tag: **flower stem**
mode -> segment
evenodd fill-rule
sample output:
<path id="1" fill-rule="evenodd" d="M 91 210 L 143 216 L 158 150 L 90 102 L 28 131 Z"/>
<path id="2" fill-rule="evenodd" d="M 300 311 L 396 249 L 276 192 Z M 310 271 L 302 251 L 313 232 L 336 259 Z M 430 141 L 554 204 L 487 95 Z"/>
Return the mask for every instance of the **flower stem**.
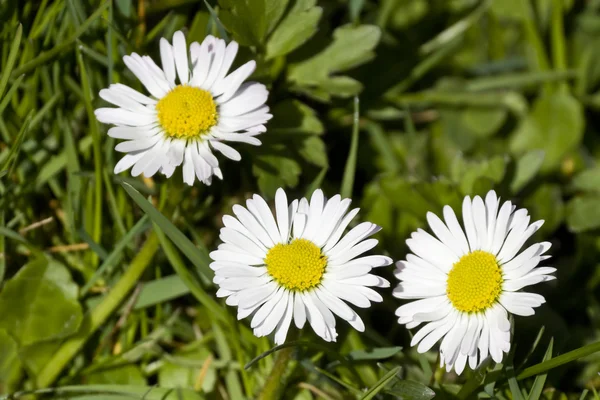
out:
<path id="1" fill-rule="evenodd" d="M 285 374 L 288 365 L 292 359 L 294 347 L 289 347 L 283 349 L 278 352 L 271 372 L 268 377 L 257 399 L 260 400 L 273 400 L 281 398 L 282 393 L 286 383 L 286 378 Z"/>
<path id="2" fill-rule="evenodd" d="M 53 384 L 61 372 L 66 366 L 75 356 L 96 330 L 108 319 L 124 300 L 129 293 L 138 282 L 140 277 L 152 260 L 159 247 L 159 242 L 156 234 L 152 231 L 141 250 L 132 261 L 128 268 L 121 278 L 104 299 L 91 311 L 89 318 L 85 319 L 78 333 L 74 336 L 65 341 L 57 351 L 47 363 L 45 368 L 41 371 L 37 378 L 36 385 L 39 388 L 46 388 Z"/>

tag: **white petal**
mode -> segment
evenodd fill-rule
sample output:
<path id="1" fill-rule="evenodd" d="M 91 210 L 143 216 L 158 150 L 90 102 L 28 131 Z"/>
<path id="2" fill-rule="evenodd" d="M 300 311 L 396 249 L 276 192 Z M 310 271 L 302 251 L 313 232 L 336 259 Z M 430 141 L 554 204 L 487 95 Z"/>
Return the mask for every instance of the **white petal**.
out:
<path id="1" fill-rule="evenodd" d="M 254 71 L 256 67 L 256 62 L 253 60 L 246 63 L 223 79 L 221 81 L 218 87 L 213 88 L 213 93 L 224 93 L 215 99 L 220 104 L 221 104 L 226 102 L 233 97 L 241 85 Z"/>
<path id="2" fill-rule="evenodd" d="M 485 200 L 486 208 L 487 227 L 487 231 L 486 236 L 487 238 L 486 242 L 481 245 L 483 249 L 489 252 L 492 248 L 494 240 L 494 235 L 497 217 L 498 208 L 499 204 L 499 200 L 494 190 L 490 190 L 487 195 Z"/>
<path id="3" fill-rule="evenodd" d="M 162 67 L 166 78 L 170 85 L 174 86 L 176 77 L 174 56 L 172 47 L 169 43 L 165 38 L 160 38 L 160 51 Z"/>
<path id="4" fill-rule="evenodd" d="M 285 341 L 293 315 L 294 296 L 291 292 L 287 297 L 287 305 L 284 316 L 281 320 L 277 327 L 275 331 L 275 344 L 283 344 Z"/>
<path id="5" fill-rule="evenodd" d="M 506 238 L 507 233 L 508 229 L 509 220 L 511 216 L 512 204 L 509 200 L 502 205 L 497 217 L 496 222 L 491 250 L 491 254 L 497 255 L 501 248 Z"/>
<path id="6" fill-rule="evenodd" d="M 471 251 L 478 249 L 478 243 L 476 230 L 475 225 L 473 219 L 472 205 L 470 197 L 466 196 L 463 201 L 462 211 L 463 215 L 463 220 L 469 244 Z"/>
<path id="7" fill-rule="evenodd" d="M 275 200 L 275 204 L 278 228 L 280 235 L 281 242 L 287 243 L 289 236 L 289 223 L 288 204 L 287 197 L 285 192 L 282 188 L 278 188 L 276 192 Z"/>
<path id="8" fill-rule="evenodd" d="M 173 41 L 173 51 L 175 60 L 175 64 L 177 72 L 179 79 L 182 84 L 188 84 L 189 78 L 188 51 L 184 34 L 180 31 L 174 32 Z"/>
<path id="9" fill-rule="evenodd" d="M 302 329 L 306 321 L 306 309 L 304 303 L 300 294 L 297 291 L 294 295 L 294 320 L 295 324 L 298 329 Z"/>
<path id="10" fill-rule="evenodd" d="M 464 232 L 463 231 L 453 210 L 450 206 L 445 206 L 443 209 L 444 218 L 447 226 L 450 231 L 458 243 L 463 255 L 469 252 L 469 246 Z"/>
<path id="11" fill-rule="evenodd" d="M 228 158 L 237 161 L 241 160 L 241 156 L 239 152 L 231 147 L 221 142 L 213 140 L 211 140 L 210 143 L 214 149 L 218 150 L 220 152 Z"/>
<path id="12" fill-rule="evenodd" d="M 137 162 L 145 155 L 146 151 L 140 151 L 142 152 L 125 154 L 119 161 L 115 166 L 114 173 L 117 174 L 126 170 L 130 168 Z"/>

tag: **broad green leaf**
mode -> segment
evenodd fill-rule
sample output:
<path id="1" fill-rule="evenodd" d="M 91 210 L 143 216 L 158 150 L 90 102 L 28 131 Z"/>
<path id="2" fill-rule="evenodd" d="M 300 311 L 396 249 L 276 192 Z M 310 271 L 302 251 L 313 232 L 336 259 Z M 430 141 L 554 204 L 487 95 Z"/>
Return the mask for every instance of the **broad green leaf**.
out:
<path id="1" fill-rule="evenodd" d="M 273 198 L 278 187 L 295 187 L 298 183 L 299 177 L 302 171 L 300 165 L 294 160 L 285 156 L 266 154 L 264 155 L 257 155 L 254 161 L 252 170 L 257 179 L 258 186 L 261 192 L 269 198 Z"/>
<path id="2" fill-rule="evenodd" d="M 459 186 L 464 195 L 477 194 L 482 194 L 476 190 L 475 185 L 479 178 L 484 178 L 494 183 L 499 183 L 504 177 L 506 169 L 507 159 L 502 156 L 496 156 L 487 160 L 477 161 L 472 161 L 466 160 L 459 156 L 454 162 L 452 178 Z"/>
<path id="3" fill-rule="evenodd" d="M 319 137 L 315 136 L 311 136 L 301 142 L 300 146 L 298 150 L 301 155 L 304 159 L 310 163 L 320 167 L 328 167 L 328 162 L 327 151 L 326 146 L 323 140 Z"/>
<path id="4" fill-rule="evenodd" d="M 272 110 L 273 118 L 269 123 L 269 132 L 280 134 L 323 134 L 324 128 L 315 111 L 305 104 L 297 100 L 285 100 L 275 105 Z"/>
<path id="5" fill-rule="evenodd" d="M 270 59 L 290 53 L 298 47 L 305 43 L 308 39 L 314 35 L 317 30 L 317 25 L 322 14 L 322 7 L 315 7 L 316 0 L 295 0 L 294 6 L 274 31 L 269 40 L 266 47 L 266 60 Z"/>
<path id="6" fill-rule="evenodd" d="M 469 130 L 476 136 L 482 138 L 487 138 L 494 135 L 504 123 L 508 115 L 507 109 L 501 109 L 469 108 L 462 113 L 462 121 Z"/>
<path id="7" fill-rule="evenodd" d="M 39 258 L 21 268 L 13 278 L 7 281 L 3 290 L 0 294 L 0 328 L 4 328 L 8 332 L 23 346 L 45 341 L 64 338 L 77 332 L 83 317 L 81 306 L 77 301 L 78 289 L 76 284 L 72 281 L 69 271 L 61 264 L 56 261 L 43 258 Z"/>
<path id="8" fill-rule="evenodd" d="M 179 276 L 175 275 L 172 275 L 167 277 L 144 283 L 134 306 L 134 309 L 141 309 L 165 302 L 188 294 L 190 290 L 183 282 Z"/>
<path id="9" fill-rule="evenodd" d="M 214 360 L 211 352 L 205 346 L 197 349 L 188 351 L 181 351 L 166 357 L 158 373 L 158 382 L 161 387 L 172 387 L 193 388 L 208 393 L 213 391 L 217 378 L 217 373 L 214 364 Z M 206 371 L 200 387 L 198 387 L 198 375 L 204 366 Z"/>
<path id="10" fill-rule="evenodd" d="M 583 108 L 577 99 L 566 93 L 560 92 L 541 96 L 535 101 L 532 111 L 521 123 L 518 129 L 513 133 L 510 143 L 510 150 L 516 154 L 522 154 L 531 150 L 542 150 L 546 153 L 541 169 L 542 173 L 557 169 L 565 156 L 579 145 L 583 136 L 584 126 Z"/>
<path id="11" fill-rule="evenodd" d="M 19 356 L 24 366 L 31 375 L 35 376 L 46 366 L 60 346 L 62 340 L 58 339 L 53 341 L 43 342 L 39 342 L 28 346 L 24 346 L 19 349 Z"/>
<path id="12" fill-rule="evenodd" d="M 86 383 L 93 385 L 111 384 L 118 385 L 130 385 L 141 386 L 146 385 L 146 380 L 137 366 L 131 364 L 107 369 L 101 370 L 88 374 L 85 378 Z"/>
<path id="13" fill-rule="evenodd" d="M 579 173 L 573 177 L 571 184 L 571 188 L 576 191 L 593 192 L 600 192 L 600 166 L 596 166 L 596 167 L 585 170 Z"/>
<path id="14" fill-rule="evenodd" d="M 600 228 L 600 196 L 591 194 L 582 196 L 576 197 L 567 204 L 566 215 L 568 228 L 573 232 L 577 233 Z"/>
<path id="15" fill-rule="evenodd" d="M 333 34 L 334 40 L 328 47 L 308 60 L 303 61 L 290 67 L 288 79 L 301 88 L 312 89 L 323 92 L 318 96 L 328 100 L 328 94 L 348 96 L 356 94 L 361 90 L 362 86 L 359 82 L 347 77 L 331 77 L 336 73 L 348 70 L 368 61 L 374 57 L 374 49 L 379 41 L 381 33 L 378 27 L 371 25 L 362 25 L 357 27 L 346 25 L 336 29 Z"/>
<path id="16" fill-rule="evenodd" d="M 219 16 L 221 21 L 233 34 L 233 38 L 241 44 L 246 45 L 261 45 L 265 37 L 277 24 L 285 11 L 287 4 L 289 0 L 219 0 L 219 3 L 222 8 Z"/>
<path id="17" fill-rule="evenodd" d="M 517 160 L 515 174 L 510 186 L 512 193 L 517 193 L 529 182 L 533 179 L 539 170 L 543 162 L 545 155 L 543 151 L 537 150 L 531 150 L 523 155 Z"/>
<path id="18" fill-rule="evenodd" d="M 21 362 L 18 353 L 18 346 L 15 340 L 10 336 L 6 330 L 0 328 L 0 394 L 10 393 L 14 391 L 22 372 Z"/>
<path id="19" fill-rule="evenodd" d="M 410 380 L 402 380 L 397 382 L 390 388 L 385 390 L 385 393 L 390 394 L 396 396 L 404 400 L 430 400 L 435 396 L 435 392 L 427 386 L 421 383 Z"/>
<path id="20" fill-rule="evenodd" d="M 565 214 L 565 210 L 561 187 L 555 184 L 543 184 L 536 188 L 534 192 L 527 197 L 523 203 L 534 219 L 542 219 L 545 221 L 539 232 L 540 236 L 547 236 L 556 230 L 563 221 Z"/>

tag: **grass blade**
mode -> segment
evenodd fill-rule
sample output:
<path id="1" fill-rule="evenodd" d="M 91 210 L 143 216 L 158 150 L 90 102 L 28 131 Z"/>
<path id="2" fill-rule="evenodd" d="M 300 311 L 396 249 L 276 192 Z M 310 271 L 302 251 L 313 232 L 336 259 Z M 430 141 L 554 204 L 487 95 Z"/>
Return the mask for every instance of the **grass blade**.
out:
<path id="1" fill-rule="evenodd" d="M 0 98 L 2 98 L 7 84 L 15 63 L 20 44 L 22 33 L 22 24 L 19 24 L 17 28 L 15 36 L 11 45 L 9 54 L 6 65 L 3 68 L 2 74 L 0 76 Z"/>
<path id="2" fill-rule="evenodd" d="M 545 361 L 525 369 L 516 378 L 520 380 L 543 373 L 552 369 L 587 356 L 600 351 L 600 341 L 593 343 L 563 354 L 547 361 Z"/>
<path id="3" fill-rule="evenodd" d="M 528 400 L 538 400 L 542 393 L 547 377 L 547 372 L 536 376 L 534 383 L 529 393 Z M 550 360 L 552 358 L 553 344 L 553 338 L 551 338 L 550 342 L 547 349 L 543 360 L 546 361 Z"/>
<path id="4" fill-rule="evenodd" d="M 388 372 L 364 394 L 361 398 L 361 400 L 368 400 L 373 398 L 380 392 L 388 386 L 393 380 L 397 378 L 397 375 L 401 368 L 399 365 Z"/>
<path id="5" fill-rule="evenodd" d="M 184 254 L 203 274 L 207 280 L 212 281 L 214 274 L 209 267 L 211 260 L 201 251 L 168 219 L 163 215 L 147 200 L 135 189 L 130 185 L 123 182 L 122 185 L 128 194 L 137 204 L 150 218 L 173 242 Z"/>
<path id="6" fill-rule="evenodd" d="M 11 174 L 14 167 L 23 142 L 24 138 L 29 130 L 31 123 L 34 110 L 31 110 L 28 114 L 17 136 L 13 145 L 10 150 L 7 158 L 4 164 L 0 169 L 1 170 L 8 170 L 7 174 Z"/>
<path id="7" fill-rule="evenodd" d="M 222 322 L 228 322 L 227 313 L 223 311 L 220 305 L 214 300 L 212 296 L 208 295 L 196 278 L 185 265 L 171 242 L 157 223 L 154 223 L 154 229 L 159 239 L 161 246 L 171 265 L 177 274 L 197 300 L 211 312 L 214 316 L 216 318 Z"/>
<path id="8" fill-rule="evenodd" d="M 356 95 L 354 99 L 353 126 L 351 144 L 349 153 L 345 168 L 340 191 L 342 198 L 349 198 L 352 196 L 353 184 L 354 184 L 358 147 L 359 125 L 359 99 Z"/>
<path id="9" fill-rule="evenodd" d="M 145 231 L 149 226 L 149 219 L 147 215 L 144 215 L 133 227 L 116 245 L 110 254 L 105 257 L 103 262 L 95 272 L 93 276 L 89 280 L 81 290 L 80 297 L 84 297 L 97 280 L 103 275 L 107 269 L 115 265 L 124 249 L 130 244 L 134 237 Z"/>

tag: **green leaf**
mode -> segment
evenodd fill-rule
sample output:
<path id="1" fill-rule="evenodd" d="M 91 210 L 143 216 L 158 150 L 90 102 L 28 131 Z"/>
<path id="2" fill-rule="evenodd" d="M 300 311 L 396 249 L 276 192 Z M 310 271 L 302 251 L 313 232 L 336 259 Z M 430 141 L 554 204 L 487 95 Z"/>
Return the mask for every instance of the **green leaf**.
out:
<path id="1" fill-rule="evenodd" d="M 317 25 L 322 14 L 322 7 L 315 7 L 316 0 L 296 0 L 294 6 L 271 35 L 266 47 L 266 58 L 267 60 L 290 53 L 303 44 L 317 31 Z"/>
<path id="2" fill-rule="evenodd" d="M 599 228 L 600 228 L 600 195 L 590 195 L 592 194 L 576 197 L 570 201 L 567 205 L 566 215 L 568 228 L 573 232 L 577 233 Z"/>
<path id="3" fill-rule="evenodd" d="M 15 340 L 10 336 L 6 330 L 0 328 L 0 394 L 5 393 L 9 393 L 14 391 L 21 375 L 21 362 L 18 353 L 18 346 Z"/>
<path id="4" fill-rule="evenodd" d="M 393 380 L 397 379 L 397 376 L 402 367 L 398 366 L 388 372 L 374 385 L 361 397 L 361 400 L 368 400 L 373 398 L 380 392 L 386 388 Z"/>
<path id="5" fill-rule="evenodd" d="M 269 132 L 279 134 L 314 134 L 321 135 L 324 131 L 324 126 L 317 116 L 315 111 L 305 104 L 297 100 L 284 100 L 273 107 L 272 113 L 274 117 L 269 123 Z"/>
<path id="6" fill-rule="evenodd" d="M 86 383 L 93 385 L 109 384 L 122 385 L 134 385 L 138 386 L 146 385 L 146 380 L 137 366 L 129 364 L 131 365 L 125 365 L 114 368 L 105 369 L 88 374 L 85 378 Z"/>
<path id="7" fill-rule="evenodd" d="M 526 199 L 523 204 L 529 211 L 532 216 L 536 219 L 542 219 L 546 222 L 540 229 L 540 234 L 543 236 L 549 235 L 557 229 L 563 221 L 565 213 L 565 209 L 563 199 L 561 187 L 555 184 L 542 184 L 530 195 Z"/>
<path id="8" fill-rule="evenodd" d="M 158 225 L 161 229 L 197 268 L 204 276 L 210 282 L 214 274 L 209 265 L 211 261 L 205 252 L 201 250 L 195 245 L 167 218 L 163 215 L 147 200 L 136 190 L 130 185 L 126 183 L 122 183 L 123 187 L 129 195 L 145 213 L 149 216 L 152 221 Z"/>
<path id="9" fill-rule="evenodd" d="M 392 395 L 397 396 L 403 400 L 430 400 L 435 396 L 435 392 L 427 386 L 421 383 L 415 381 L 409 380 L 402 380 L 395 383 L 390 389 L 386 389 L 385 392 Z"/>
<path id="10" fill-rule="evenodd" d="M 510 143 L 510 150 L 516 154 L 522 154 L 531 150 L 542 150 L 546 153 L 541 169 L 542 173 L 557 169 L 565 156 L 579 145 L 583 136 L 584 126 L 583 108 L 577 100 L 567 93 L 560 92 L 541 96 L 536 100 L 530 113 L 521 123 L 518 129 L 513 133 Z"/>
<path id="11" fill-rule="evenodd" d="M 529 393 L 528 400 L 538 400 L 540 397 L 544 388 L 545 382 L 547 377 L 547 373 L 536 376 L 534 383 Z M 543 361 L 549 361 L 552 357 L 553 345 L 554 341 L 552 337 L 545 354 Z"/>
<path id="12" fill-rule="evenodd" d="M 144 283 L 134 306 L 134 309 L 141 309 L 165 302 L 188 294 L 190 290 L 183 282 L 179 276 L 175 275 L 172 275 L 167 277 Z"/>
<path id="13" fill-rule="evenodd" d="M 494 183 L 499 183 L 505 175 L 507 160 L 504 156 L 496 156 L 488 160 L 476 161 L 465 160 L 460 156 L 454 160 L 452 175 L 452 179 L 459 184 L 461 190 L 464 195 L 477 194 L 482 194 L 475 190 L 477 181 L 482 178 L 488 179 Z"/>
<path id="14" fill-rule="evenodd" d="M 545 156 L 544 152 L 539 150 L 531 150 L 519 158 L 516 163 L 516 169 L 515 174 L 510 186 L 512 193 L 517 193 L 529 182 L 533 179 L 541 167 Z"/>
<path id="15" fill-rule="evenodd" d="M 591 192 L 600 193 L 600 166 L 596 166 L 596 167 L 584 170 L 573 177 L 571 184 L 571 189 L 578 191 Z"/>
<path id="16" fill-rule="evenodd" d="M 197 349 L 187 351 L 183 351 L 176 353 L 172 356 L 165 357 L 164 362 L 161 367 L 158 374 L 158 382 L 161 387 L 171 387 L 194 388 L 200 389 L 205 393 L 209 393 L 213 391 L 217 377 L 217 373 L 213 363 L 208 358 L 213 355 L 205 346 Z M 201 387 L 197 387 L 197 380 L 200 372 L 205 363 L 207 367 Z"/>
<path id="17" fill-rule="evenodd" d="M 403 349 L 399 345 L 394 347 L 385 347 L 375 348 L 367 350 L 357 350 L 353 351 L 346 355 L 346 357 L 354 361 L 377 360 L 388 358 L 393 356 L 399 353 Z"/>
<path id="18" fill-rule="evenodd" d="M 299 177 L 302 171 L 300 165 L 294 160 L 283 155 L 264 154 L 262 155 L 257 155 L 254 162 L 252 170 L 257 179 L 258 186 L 262 194 L 269 198 L 273 198 L 278 187 L 295 187 L 298 183 Z"/>
<path id="19" fill-rule="evenodd" d="M 310 163 L 323 168 L 328 167 L 328 159 L 326 146 L 323 140 L 319 137 L 315 136 L 312 136 L 302 141 L 298 149 L 299 153 L 304 159 Z"/>
<path id="20" fill-rule="evenodd" d="M 78 290 L 77 286 L 72 280 L 68 270 L 61 264 L 53 260 L 40 258 L 25 265 L 13 278 L 6 282 L 4 289 L 0 295 L 0 327 L 5 329 L 24 346 L 39 342 L 48 341 L 67 337 L 77 332 L 83 317 L 83 313 L 80 305 L 77 301 Z"/>
<path id="21" fill-rule="evenodd" d="M 167 400 L 201 400 L 204 398 L 192 390 L 177 388 L 161 388 L 146 386 L 120 385 L 107 384 L 99 384 L 95 385 L 88 385 L 66 386 L 50 389 L 41 389 L 32 393 L 52 394 L 54 399 L 57 396 L 68 396 L 68 398 L 103 400 L 104 399 L 112 399 Z M 82 394 L 77 397 L 72 397 L 78 394 Z"/>
<path id="22" fill-rule="evenodd" d="M 461 113 L 462 121 L 467 128 L 476 136 L 480 138 L 487 138 L 495 134 L 504 123 L 508 115 L 507 109 L 496 109 L 476 108 L 472 107 Z"/>
<path id="23" fill-rule="evenodd" d="M 362 86 L 359 82 L 347 77 L 332 77 L 333 74 L 351 69 L 368 61 L 374 57 L 373 51 L 381 36 L 381 32 L 378 27 L 371 25 L 362 25 L 357 27 L 346 25 L 336 29 L 333 34 L 334 40 L 328 47 L 308 60 L 303 61 L 290 67 L 288 79 L 302 89 L 304 87 L 310 90 L 322 91 L 318 97 L 328 100 L 329 94 L 349 96 L 356 94 L 361 90 Z"/>
<path id="24" fill-rule="evenodd" d="M 14 65 L 16 60 L 19 47 L 21 40 L 22 32 L 23 28 L 21 24 L 19 24 L 12 42 L 6 63 L 3 65 L 3 69 L 0 75 L 0 99 L 3 99 L 4 92 Z"/>
<path id="25" fill-rule="evenodd" d="M 276 25 L 283 15 L 289 0 L 218 0 L 221 6 L 220 19 L 225 26 L 233 33 L 233 38 L 241 44 L 246 45 L 253 45 L 257 46 L 262 44 L 266 36 Z"/>

